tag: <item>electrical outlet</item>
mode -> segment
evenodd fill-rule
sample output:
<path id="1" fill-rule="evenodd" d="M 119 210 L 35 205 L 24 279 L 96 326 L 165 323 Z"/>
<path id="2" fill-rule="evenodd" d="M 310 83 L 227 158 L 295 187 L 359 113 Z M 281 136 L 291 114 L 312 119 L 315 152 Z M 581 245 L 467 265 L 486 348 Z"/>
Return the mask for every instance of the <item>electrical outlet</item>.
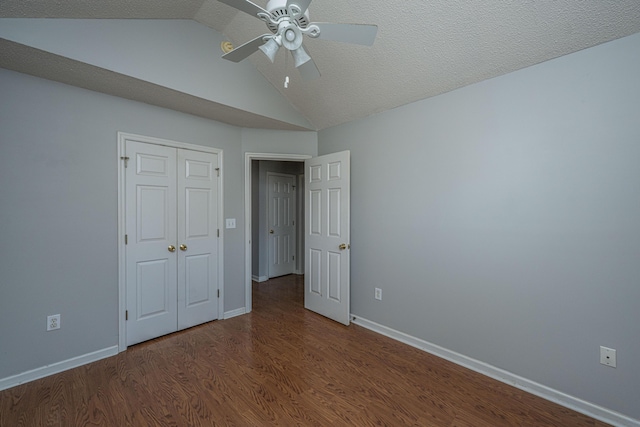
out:
<path id="1" fill-rule="evenodd" d="M 375 288 L 375 299 L 378 300 L 382 300 L 382 290 L 379 288 Z"/>
<path id="2" fill-rule="evenodd" d="M 60 321 L 60 314 L 54 314 L 56 315 L 51 315 L 47 317 L 47 331 L 56 330 L 56 329 L 60 329 L 61 324 Z"/>
<path id="3" fill-rule="evenodd" d="M 616 358 L 616 351 L 617 350 L 601 346 L 600 347 L 600 363 L 604 365 L 616 368 L 617 363 Z"/>

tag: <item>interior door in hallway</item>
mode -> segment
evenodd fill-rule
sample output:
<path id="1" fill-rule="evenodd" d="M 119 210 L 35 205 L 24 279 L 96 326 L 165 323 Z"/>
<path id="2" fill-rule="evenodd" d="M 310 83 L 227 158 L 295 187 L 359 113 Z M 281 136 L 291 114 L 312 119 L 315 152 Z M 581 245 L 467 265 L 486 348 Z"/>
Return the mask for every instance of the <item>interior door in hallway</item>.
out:
<path id="1" fill-rule="evenodd" d="M 346 325 L 350 324 L 350 163 L 350 151 L 345 151 L 305 160 L 305 177 L 306 181 L 305 196 L 305 308 L 309 309 Z"/>
<path id="2" fill-rule="evenodd" d="M 175 148 L 135 141 L 126 141 L 126 154 L 128 165 L 125 170 L 126 252 L 125 280 L 126 284 L 126 344 L 130 345 L 218 318 L 218 274 L 219 262 L 217 234 L 219 194 L 218 196 L 217 154 Z"/>
<path id="3" fill-rule="evenodd" d="M 267 173 L 268 198 L 267 209 L 269 233 L 268 238 L 269 268 L 269 277 L 271 278 L 294 273 L 295 268 L 296 239 L 295 230 L 295 199 L 294 195 L 295 185 L 295 175 Z"/>

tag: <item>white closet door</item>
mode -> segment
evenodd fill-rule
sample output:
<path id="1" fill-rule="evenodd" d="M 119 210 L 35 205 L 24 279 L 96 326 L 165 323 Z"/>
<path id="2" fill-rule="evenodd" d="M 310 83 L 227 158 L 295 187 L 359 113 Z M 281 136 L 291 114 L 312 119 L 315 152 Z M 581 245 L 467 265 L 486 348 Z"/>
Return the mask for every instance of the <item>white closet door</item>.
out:
<path id="1" fill-rule="evenodd" d="M 219 198 L 218 155 L 214 154 L 127 140 L 126 155 L 129 159 L 125 174 L 126 231 L 127 237 L 126 250 L 126 344 L 131 345 L 218 318 L 219 261 L 218 244 L 218 208 Z"/>
<path id="2" fill-rule="evenodd" d="M 175 251 L 176 237 L 176 149 L 132 141 L 127 141 L 126 155 L 129 159 L 126 171 L 126 226 L 128 242 L 126 246 L 126 295 L 128 316 L 127 325 L 127 346 L 175 331 L 177 327 L 177 308 L 176 287 L 177 259 Z"/>
<path id="3" fill-rule="evenodd" d="M 178 306 L 178 329 L 183 329 L 218 318 L 218 204 L 218 176 L 217 172 L 218 158 L 216 154 L 185 150 L 178 150 L 178 244 L 178 273 L 177 284 Z"/>

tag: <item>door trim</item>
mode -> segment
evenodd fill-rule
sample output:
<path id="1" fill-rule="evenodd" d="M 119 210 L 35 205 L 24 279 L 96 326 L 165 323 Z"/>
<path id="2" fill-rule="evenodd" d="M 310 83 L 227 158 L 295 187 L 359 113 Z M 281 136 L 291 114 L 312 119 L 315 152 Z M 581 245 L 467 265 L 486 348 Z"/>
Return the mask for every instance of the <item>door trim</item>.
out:
<path id="1" fill-rule="evenodd" d="M 258 160 L 283 161 L 298 161 L 302 162 L 313 157 L 312 155 L 292 154 L 262 153 L 252 152 L 246 152 L 245 155 L 245 313 L 251 312 L 252 308 L 252 294 L 251 282 L 252 276 L 252 248 L 251 215 L 252 211 L 251 198 L 251 160 Z"/>
<path id="2" fill-rule="evenodd" d="M 218 222 L 217 226 L 221 231 L 218 241 L 219 266 L 218 271 L 218 280 L 220 296 L 218 300 L 218 319 L 222 319 L 224 312 L 224 248 L 223 207 L 224 195 L 223 150 L 215 148 L 152 137 L 122 132 L 117 132 L 117 168 L 118 172 L 117 193 L 117 199 L 118 218 L 117 225 L 118 277 L 118 352 L 125 351 L 127 347 L 126 342 L 126 322 L 125 318 L 126 306 L 126 274 L 125 270 L 126 262 L 125 240 L 124 240 L 126 219 L 125 186 L 125 169 L 123 159 L 125 155 L 125 145 L 127 140 L 203 152 L 218 154 L 218 166 L 220 170 L 220 177 L 218 183 Z"/>
<path id="3" fill-rule="evenodd" d="M 296 208 L 297 212 L 296 217 L 298 221 L 296 225 L 297 240 L 296 245 L 296 257 L 297 257 L 295 274 L 301 275 L 305 273 L 304 256 L 305 234 L 303 218 L 305 214 L 304 209 L 304 203 L 303 203 L 305 191 L 305 185 L 304 174 L 297 175 L 297 186 L 296 190 L 297 204 Z"/>

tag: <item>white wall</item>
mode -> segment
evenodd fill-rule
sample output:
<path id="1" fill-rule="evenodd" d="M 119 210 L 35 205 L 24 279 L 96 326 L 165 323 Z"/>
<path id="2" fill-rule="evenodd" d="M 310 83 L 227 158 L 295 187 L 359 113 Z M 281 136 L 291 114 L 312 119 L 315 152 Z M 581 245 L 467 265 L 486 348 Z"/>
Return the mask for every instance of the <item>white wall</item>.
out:
<path id="1" fill-rule="evenodd" d="M 0 234 L 5 244 L 0 247 L 0 380 L 117 345 L 118 341 L 117 190 L 117 132 L 121 131 L 224 149 L 224 218 L 237 218 L 237 228 L 225 230 L 224 267 L 224 311 L 228 312 L 244 308 L 245 301 L 244 226 L 244 167 L 243 130 L 229 125 L 0 69 Z M 274 150 L 306 151 L 317 152 L 314 132 L 311 139 L 301 143 L 299 137 L 283 138 L 276 143 L 268 137 L 259 144 L 250 137 L 246 140 L 252 148 L 268 153 Z M 57 313 L 62 315 L 62 328 L 54 332 L 45 332 L 46 315 Z M 248 133 L 257 137 L 258 131 Z"/>
<path id="2" fill-rule="evenodd" d="M 319 155 L 351 149 L 352 171 L 351 312 L 357 315 L 592 403 L 640 420 L 640 303 L 640 35 L 636 35 L 318 133 Z M 599 364 L 599 345 L 618 349 L 617 370 Z M 383 301 L 374 300 L 374 287 L 383 288 Z"/>

